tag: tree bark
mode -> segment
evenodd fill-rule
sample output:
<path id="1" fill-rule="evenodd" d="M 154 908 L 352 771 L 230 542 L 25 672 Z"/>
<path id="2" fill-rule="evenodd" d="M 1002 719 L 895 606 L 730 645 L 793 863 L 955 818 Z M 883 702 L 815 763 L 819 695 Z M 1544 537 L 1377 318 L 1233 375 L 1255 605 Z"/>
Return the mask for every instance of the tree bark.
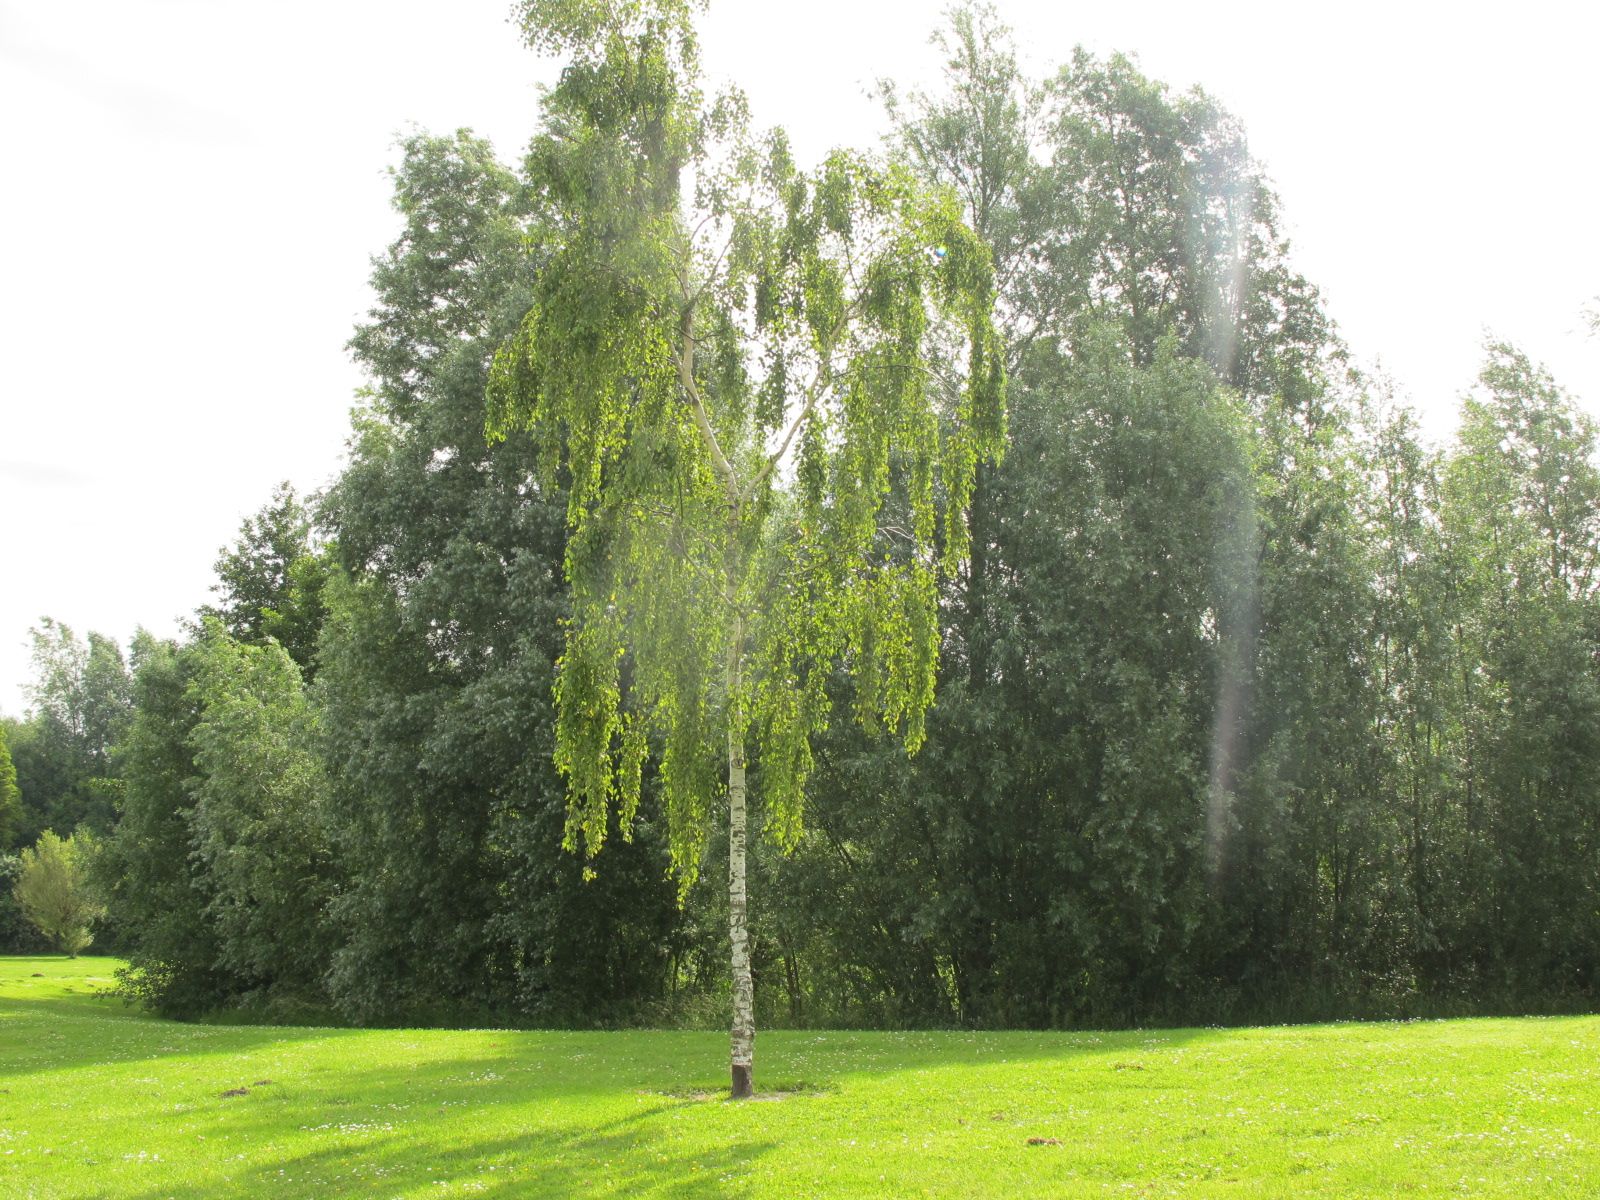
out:
<path id="1" fill-rule="evenodd" d="M 748 936 L 746 873 L 747 845 L 747 817 L 741 692 L 744 625 L 742 615 L 736 611 L 733 616 L 734 636 L 729 650 L 728 773 L 729 814 L 729 922 L 733 991 L 733 1016 L 731 1034 L 731 1099 L 744 1099 L 753 1096 L 753 1048 L 754 1034 L 753 989 Z"/>

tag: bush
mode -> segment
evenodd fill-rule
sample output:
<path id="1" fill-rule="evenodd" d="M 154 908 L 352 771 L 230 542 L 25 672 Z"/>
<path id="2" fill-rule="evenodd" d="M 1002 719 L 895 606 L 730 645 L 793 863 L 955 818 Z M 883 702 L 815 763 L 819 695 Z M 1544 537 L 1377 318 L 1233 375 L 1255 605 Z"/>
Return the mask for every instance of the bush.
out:
<path id="1" fill-rule="evenodd" d="M 64 840 L 46 829 L 34 847 L 22 851 L 14 895 L 28 920 L 63 953 L 75 957 L 93 942 L 90 925 L 106 913 L 89 881 L 89 862 L 96 846 L 91 834 L 81 830 Z"/>

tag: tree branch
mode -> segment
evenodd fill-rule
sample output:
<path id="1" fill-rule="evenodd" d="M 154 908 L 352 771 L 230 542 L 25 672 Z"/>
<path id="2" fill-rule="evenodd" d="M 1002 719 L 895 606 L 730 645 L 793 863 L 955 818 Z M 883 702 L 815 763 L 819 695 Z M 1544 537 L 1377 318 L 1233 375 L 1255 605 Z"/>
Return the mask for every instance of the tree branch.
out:
<path id="1" fill-rule="evenodd" d="M 743 499 L 735 471 L 719 444 L 693 377 L 694 342 L 694 304 L 685 305 L 680 324 L 680 344 L 675 351 L 680 383 L 688 400 L 702 439 L 711 455 L 716 470 L 723 480 L 732 504 L 737 506 Z"/>
<path id="2" fill-rule="evenodd" d="M 806 403 L 789 427 L 776 451 L 767 458 L 761 469 L 748 485 L 748 496 L 753 497 L 755 492 L 773 472 L 781 461 L 799 430 L 815 409 L 818 399 L 832 383 L 832 358 L 835 342 L 847 325 L 850 318 L 858 309 L 860 299 L 859 295 L 845 306 L 829 336 L 819 362 L 816 376 L 807 392 Z"/>
<path id="3" fill-rule="evenodd" d="M 815 409 L 816 403 L 823 390 L 824 379 L 819 378 L 808 391 L 807 401 L 793 423 L 791 424 L 777 450 L 767 458 L 761 469 L 751 481 L 748 489 L 751 495 L 765 482 L 785 455 L 793 439 L 804 422 Z M 831 378 L 831 370 L 827 374 Z"/>

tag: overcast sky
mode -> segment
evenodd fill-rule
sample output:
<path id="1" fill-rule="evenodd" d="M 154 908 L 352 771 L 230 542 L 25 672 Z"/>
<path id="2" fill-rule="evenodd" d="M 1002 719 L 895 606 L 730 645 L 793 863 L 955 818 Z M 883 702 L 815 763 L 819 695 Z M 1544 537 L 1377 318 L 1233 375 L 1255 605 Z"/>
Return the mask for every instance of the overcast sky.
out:
<path id="1" fill-rule="evenodd" d="M 46 615 L 125 640 L 139 624 L 164 635 L 207 598 L 216 552 L 284 478 L 303 490 L 324 486 L 339 467 L 352 395 L 361 382 L 342 347 L 367 304 L 367 262 L 396 232 L 384 173 L 400 131 L 472 126 L 513 159 L 534 129 L 536 84 L 554 71 L 519 47 L 503 0 L 73 0 L 0 0 L 0 612 L 0 712 L 22 713 L 29 627 Z M 1180 89 L 1200 84 L 1241 117 L 1281 196 L 1298 267 L 1322 289 L 1333 317 L 1363 360 L 1382 363 L 1440 436 L 1474 374 L 1484 331 L 1519 342 L 1594 410 L 1600 395 L 1600 341 L 1584 336 L 1579 312 L 1600 290 L 1594 50 L 1600 43 L 1600 6 L 1569 3 L 1454 4 L 1039 3 L 999 0 L 1036 73 L 1055 68 L 1076 45 L 1135 53 L 1148 73 Z M 876 77 L 929 83 L 939 66 L 926 41 L 944 5 L 915 0 L 714 1 L 702 35 L 709 71 L 746 87 L 759 122 L 787 125 L 802 155 L 875 143 L 882 124 L 865 91 Z"/>

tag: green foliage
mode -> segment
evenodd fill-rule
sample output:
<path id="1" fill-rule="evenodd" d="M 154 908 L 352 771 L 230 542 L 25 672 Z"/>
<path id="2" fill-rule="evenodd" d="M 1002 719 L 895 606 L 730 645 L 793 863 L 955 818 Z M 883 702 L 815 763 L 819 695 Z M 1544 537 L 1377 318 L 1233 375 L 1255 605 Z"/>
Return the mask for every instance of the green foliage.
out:
<path id="1" fill-rule="evenodd" d="M 572 789 L 567 842 L 598 852 L 615 808 L 626 827 L 639 799 L 647 744 L 657 738 L 676 874 L 688 886 L 702 859 L 723 746 L 757 739 L 768 830 L 786 844 L 798 837 L 811 740 L 829 719 L 825 676 L 837 656 L 863 676 L 860 713 L 920 742 L 936 656 L 935 580 L 965 555 L 964 510 L 976 461 L 998 454 L 1003 433 L 1003 368 L 988 314 L 992 293 L 990 261 L 948 195 L 923 189 L 906 170 L 838 152 L 809 174 L 795 167 L 781 134 L 751 135 L 737 95 L 702 107 L 695 84 L 693 46 L 679 9 L 636 28 L 591 4 L 581 21 L 533 4 L 526 9 L 538 46 L 572 52 L 575 62 L 547 100 L 548 132 L 537 138 L 528 163 L 548 252 L 526 321 L 497 358 L 490 388 L 492 434 L 532 428 L 548 446 L 543 479 L 567 484 L 572 610 L 558 684 L 557 763 Z M 930 384 L 924 348 L 946 335 L 968 338 L 967 380 L 953 393 Z M 879 518 L 900 462 L 911 511 L 905 528 L 881 529 Z M 807 487 L 791 501 L 776 488 L 792 449 Z M 679 178 L 693 172 L 694 194 L 679 196 Z"/>
<path id="2" fill-rule="evenodd" d="M 1496 342 L 1487 348 L 1487 360 L 1479 376 L 1479 390 L 1464 401 L 1458 437 L 1460 448 L 1445 477 L 1446 505 L 1459 517 L 1464 537 L 1482 569 L 1504 572 L 1503 588 L 1583 599 L 1593 590 L 1600 551 L 1600 470 L 1595 463 L 1596 431 L 1594 421 L 1578 409 L 1547 373 L 1513 347 Z"/>
<path id="3" fill-rule="evenodd" d="M 347 574 L 330 588 L 331 617 L 322 644 L 323 751 L 334 781 L 329 828 L 349 879 L 330 907 L 340 940 L 331 962 L 330 987 L 341 1012 L 364 1020 L 493 1019 L 590 1024 L 634 1015 L 667 992 L 672 959 L 682 950 L 682 917 L 672 900 L 658 811 L 648 795 L 604 878 L 584 883 L 581 862 L 559 849 L 566 797 L 553 768 L 551 688 L 566 604 L 562 581 L 565 499 L 559 490 L 532 485 L 539 447 L 518 436 L 489 448 L 483 436 L 483 395 L 492 352 L 526 311 L 530 256 L 522 241 L 521 188 L 486 144 L 461 131 L 452 137 L 410 137 L 394 179 L 402 234 L 373 268 L 377 305 L 351 343 L 375 383 L 346 471 L 325 501 L 324 516 Z"/>
<path id="4" fill-rule="evenodd" d="M 218 934 L 207 912 L 217 892 L 201 860 L 195 856 L 191 823 L 194 807 L 193 785 L 198 773 L 190 738 L 201 716 L 200 698 L 192 691 L 200 657 L 197 648 L 149 639 L 138 648 L 134 678 L 135 715 L 120 752 L 126 786 L 122 815 L 97 864 L 104 892 L 131 939 L 130 968 L 122 974 L 123 988 L 167 1016 L 193 1017 L 236 999 L 244 985 L 219 964 Z"/>
<path id="5" fill-rule="evenodd" d="M 786 903 L 755 927 L 759 967 L 809 1019 L 1050 1023 L 1413 1011 L 1438 1004 L 1581 1005 L 1592 974 L 1586 809 L 1556 798 L 1585 777 L 1593 653 L 1577 634 L 1592 616 L 1551 623 L 1529 602 L 1495 623 L 1517 637 L 1516 679 L 1498 687 L 1494 636 L 1477 634 L 1466 582 L 1485 564 L 1503 593 L 1514 580 L 1586 580 L 1593 453 L 1573 416 L 1525 411 L 1553 385 L 1511 351 L 1496 349 L 1479 406 L 1496 414 L 1466 436 L 1490 456 L 1470 471 L 1494 525 L 1470 550 L 1450 531 L 1448 475 L 1406 426 L 1368 410 L 1306 282 L 1288 269 L 1271 199 L 1233 121 L 1202 96 L 1174 98 L 1122 61 L 1079 58 L 1043 92 L 1024 81 L 990 11 L 959 10 L 948 35 L 949 91 L 896 103 L 898 142 L 920 171 L 957 188 L 976 227 L 992 239 L 1003 285 L 998 307 L 1015 354 L 1013 445 L 1003 467 L 981 474 L 972 509 L 973 558 L 942 596 L 945 673 L 925 755 L 909 766 L 854 735 L 828 739 L 811 803 L 816 832 L 793 863 L 771 865 Z M 1221 441 L 1181 422 L 1187 405 L 1170 397 L 1142 412 L 1108 368 L 1119 360 L 1167 369 L 1138 385 L 1158 396 L 1174 365 L 1203 363 L 1240 393 L 1204 406 L 1233 412 Z M 1493 799 L 1485 773 L 1491 745 L 1517 764 Z M 1153 411 L 1180 424 L 1148 445 L 1138 440 Z M 1043 333 L 1072 348 L 1064 371 Z M 1167 640 L 1182 629 L 1199 631 L 1187 651 Z M 1166 490 L 1186 477 L 1212 494 Z M 1558 737 L 1554 712 L 1578 714 Z M 1578 895 L 1561 915 L 1541 906 Z"/>
<path id="6" fill-rule="evenodd" d="M 187 816 L 194 854 L 211 892 L 206 911 L 217 941 L 217 966 L 254 986 L 312 993 L 318 987 L 329 949 L 324 910 L 338 878 L 324 825 L 329 780 L 316 749 L 318 718 L 303 687 L 299 669 L 280 645 L 253 646 L 236 641 L 212 623 L 196 644 L 194 671 L 186 693 L 198 716 L 188 738 L 197 774 L 190 788 L 194 806 Z"/>
<path id="7" fill-rule="evenodd" d="M 22 862 L 19 854 L 0 854 L 0 951 L 9 954 L 42 952 L 50 948 L 50 943 L 28 918 L 15 893 L 15 886 L 22 869 Z"/>
<path id="8" fill-rule="evenodd" d="M 1593 834 L 1600 809 L 1600 683 L 1593 666 L 1600 658 L 1600 622 L 1596 618 L 1596 564 L 1600 551 L 1600 488 L 1595 425 L 1545 373 L 1508 345 L 1490 344 L 1477 390 L 1465 400 L 1456 447 L 1444 467 L 1440 495 L 1441 560 L 1454 600 L 1452 720 L 1445 733 L 1453 769 L 1443 791 L 1454 816 L 1455 885 L 1482 900 L 1448 916 L 1462 948 L 1448 968 L 1459 987 L 1512 994 L 1586 992 L 1600 980 L 1600 905 L 1594 882 L 1600 847 Z"/>
<path id="9" fill-rule="evenodd" d="M 873 749 L 834 738 L 815 801 L 820 836 L 796 866 L 819 911 L 781 916 L 802 928 L 815 921 L 850 921 L 852 933 L 829 937 L 889 992 L 851 1003 L 894 1020 L 951 1019 L 984 1024 L 1106 1023 L 1157 1010 L 1192 981 L 1197 908 L 1203 906 L 1212 714 L 1239 630 L 1238 560 L 1254 554 L 1250 438 L 1241 410 L 1201 365 L 1177 356 L 1170 342 L 1148 369 L 1131 365 L 1122 334 L 1109 328 L 1086 354 L 1029 367 L 1013 388 L 1013 442 L 1005 463 L 986 478 L 983 510 L 989 571 L 981 625 L 953 629 L 940 702 L 931 715 L 929 751 L 904 770 Z"/>
<path id="10" fill-rule="evenodd" d="M 138 646 L 136 679 L 137 711 L 121 752 L 127 787 L 122 820 L 106 846 L 97 872 L 132 944 L 131 968 L 123 977 L 124 989 L 165 1013 L 188 1017 L 241 1001 L 299 1002 L 319 999 L 332 941 L 324 913 L 341 876 L 328 848 L 326 817 L 328 781 L 319 750 L 317 718 L 295 663 L 276 641 L 257 646 L 239 642 L 211 618 L 194 641 L 184 645 L 145 639 Z"/>
<path id="11" fill-rule="evenodd" d="M 1251 397 L 1270 398 L 1292 410 L 1314 403 L 1325 390 L 1323 362 L 1333 348 L 1331 327 L 1313 288 L 1287 264 L 1287 242 L 1277 226 L 1277 200 L 1249 153 L 1243 128 L 1212 99 L 1199 91 L 1175 96 L 1120 54 L 1100 62 L 1080 48 L 1051 82 L 1051 185 L 1058 218 L 1038 248 L 1054 268 L 1053 304 L 1068 322 L 1104 320 L 1107 307 L 1125 327 L 1140 362 L 1150 361 L 1161 338 L 1174 334 L 1185 352 L 1210 362 L 1223 380 Z"/>
<path id="12" fill-rule="evenodd" d="M 91 927 L 106 911 L 93 888 L 90 877 L 90 865 L 96 851 L 96 841 L 90 832 L 82 829 L 63 839 L 46 830 L 33 847 L 23 849 L 13 892 L 27 919 L 63 953 L 74 958 L 94 941 Z"/>
<path id="13" fill-rule="evenodd" d="M 131 968 L 122 974 L 123 989 L 169 1015 L 191 1016 L 251 998 L 317 997 L 328 951 L 320 916 L 337 876 L 323 848 L 326 783 L 301 673 L 314 671 L 329 563 L 313 544 L 308 511 L 285 483 L 262 511 L 242 523 L 238 542 L 217 560 L 219 606 L 202 608 L 194 639 L 182 645 L 140 634 L 134 639 L 133 718 L 116 750 L 122 784 L 119 820 L 97 869 L 130 946 Z"/>
<path id="14" fill-rule="evenodd" d="M 394 207 L 403 219 L 402 233 L 385 254 L 373 259 L 371 283 L 377 299 L 368 321 L 357 328 L 348 347 L 379 384 L 372 399 L 375 414 L 399 425 L 417 419 L 441 379 L 449 377 L 448 365 L 463 338 L 481 334 L 484 321 L 501 321 L 499 309 L 524 286 L 530 263 L 522 244 L 520 187 L 513 173 L 496 160 L 488 142 L 463 129 L 450 136 L 413 135 L 401 143 L 401 165 L 391 169 Z M 380 428 L 358 418 L 356 436 L 381 436 Z"/>
<path id="15" fill-rule="evenodd" d="M 9 722 L 0 722 L 0 848 L 12 845 L 23 819 L 21 794 L 17 781 L 17 774 L 8 743 Z"/>
<path id="16" fill-rule="evenodd" d="M 323 592 L 330 566 L 313 543 L 309 514 L 288 483 L 278 485 L 269 504 L 241 524 L 239 539 L 231 550 L 221 553 L 215 565 L 218 581 L 213 587 L 220 604 L 202 609 L 202 615 L 215 617 L 237 640 L 258 644 L 270 638 L 280 643 L 310 679 L 314 675 L 316 639 L 326 614 Z"/>
<path id="17" fill-rule="evenodd" d="M 705 7 L 705 0 L 530 0 L 520 6 L 520 21 L 526 42 L 534 48 L 549 53 L 571 52 L 577 68 L 591 68 L 596 58 L 602 59 L 626 40 L 675 41 L 681 54 L 692 52 L 692 14 Z"/>
<path id="18" fill-rule="evenodd" d="M 130 682 L 122 652 L 114 641 L 94 632 L 84 642 L 68 627 L 46 617 L 39 628 L 32 630 L 35 682 L 27 689 L 31 705 L 27 719 L 16 728 L 10 746 L 23 802 L 22 841 L 32 841 L 46 828 L 75 828 L 83 824 L 100 834 L 113 827 L 120 788 L 111 752 L 128 724 L 131 707 Z"/>
<path id="19" fill-rule="evenodd" d="M 1039 253 L 1058 220 L 1060 193 L 1049 166 L 1035 157 L 1050 125 L 1049 87 L 1026 79 L 1018 65 L 1010 34 L 990 4 L 959 4 L 949 11 L 949 25 L 935 32 L 933 43 L 946 57 L 943 92 L 902 94 L 891 81 L 881 81 L 878 90 L 894 128 L 893 144 L 923 178 L 953 190 L 972 229 L 990 249 L 996 274 L 997 310 L 1009 366 L 1015 368 L 1037 336 L 1060 333 L 1058 275 Z"/>

